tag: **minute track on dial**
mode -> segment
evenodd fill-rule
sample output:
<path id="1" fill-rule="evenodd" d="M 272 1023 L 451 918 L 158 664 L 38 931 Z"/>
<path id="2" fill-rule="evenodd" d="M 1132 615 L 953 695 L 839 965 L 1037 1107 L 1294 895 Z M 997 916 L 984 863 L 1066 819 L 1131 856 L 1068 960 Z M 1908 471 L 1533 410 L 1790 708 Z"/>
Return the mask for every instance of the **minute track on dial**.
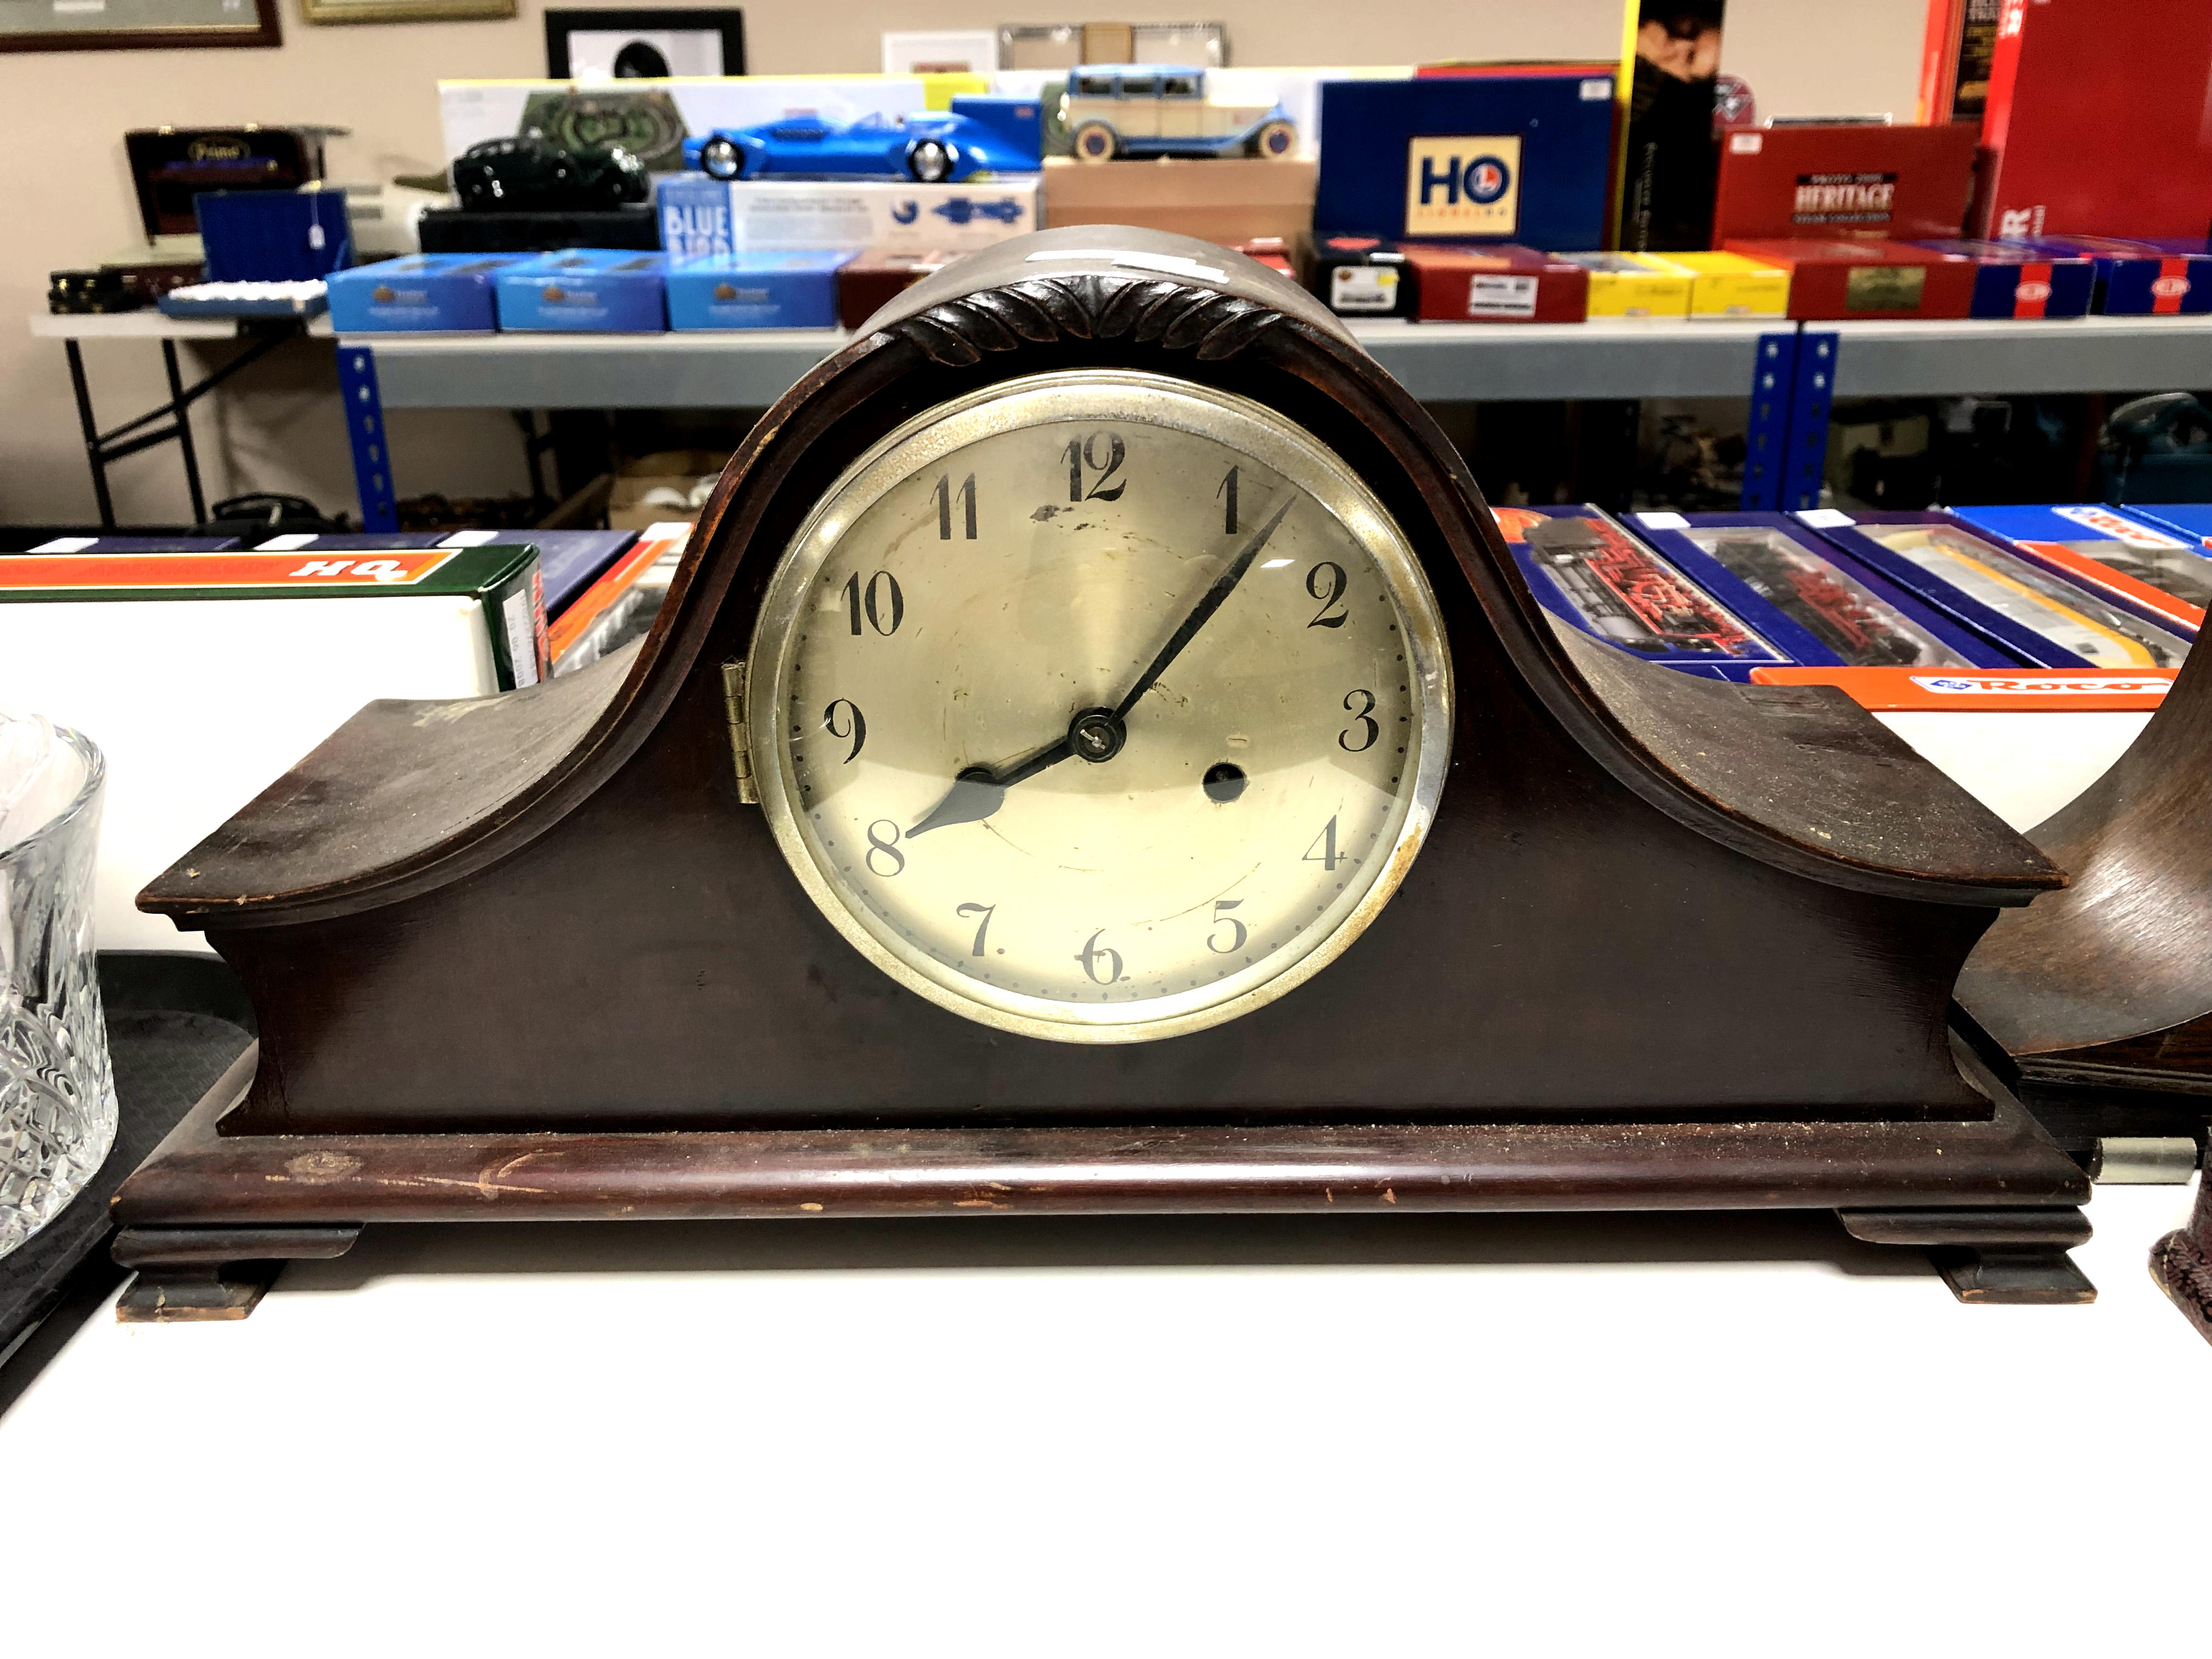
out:
<path id="1" fill-rule="evenodd" d="M 905 835 L 908 840 L 927 830 L 987 819 L 999 810 L 1007 789 L 1076 755 L 1099 763 L 1110 759 L 1122 746 L 1125 718 L 1232 594 L 1295 503 L 1293 497 L 1278 506 L 1201 598 L 1119 703 L 1113 709 L 1092 708 L 1078 712 L 1062 738 L 998 771 L 976 765 L 958 772 L 948 793 Z"/>

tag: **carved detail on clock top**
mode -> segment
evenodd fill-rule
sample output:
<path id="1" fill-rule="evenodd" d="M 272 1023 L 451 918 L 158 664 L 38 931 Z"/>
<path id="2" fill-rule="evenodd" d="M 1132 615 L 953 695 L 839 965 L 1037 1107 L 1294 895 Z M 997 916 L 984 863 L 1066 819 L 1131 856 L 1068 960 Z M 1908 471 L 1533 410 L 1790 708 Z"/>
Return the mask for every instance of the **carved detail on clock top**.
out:
<path id="1" fill-rule="evenodd" d="M 1084 273 L 1033 279 L 967 295 L 902 321 L 892 331 L 916 343 L 933 362 L 953 368 L 975 363 L 987 352 L 1012 350 L 1025 343 L 1047 343 L 1060 338 L 1104 339 L 1127 337 L 1174 350 L 1194 349 L 1200 360 L 1216 361 L 1234 356 L 1282 319 L 1283 313 L 1244 297 L 1170 280 L 1146 280 Z"/>

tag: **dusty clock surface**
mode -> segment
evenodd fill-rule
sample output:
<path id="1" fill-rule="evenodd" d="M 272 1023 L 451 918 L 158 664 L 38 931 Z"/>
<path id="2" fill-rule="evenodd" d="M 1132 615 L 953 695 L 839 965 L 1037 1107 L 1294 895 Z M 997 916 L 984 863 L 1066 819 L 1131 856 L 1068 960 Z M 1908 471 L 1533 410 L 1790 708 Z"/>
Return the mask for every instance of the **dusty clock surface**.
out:
<path id="1" fill-rule="evenodd" d="M 1338 458 L 1287 422 L 1242 398 L 1152 375 L 1072 373 L 1018 380 L 933 411 L 888 437 L 834 486 L 784 556 L 766 598 L 750 663 L 749 724 L 764 807 L 799 879 L 851 942 L 908 987 L 973 1018 L 1060 1040 L 1128 1041 L 1199 1029 L 1291 988 L 1346 948 L 1402 877 L 1433 811 L 1449 748 L 1450 690 L 1442 630 L 1416 558 L 1382 507 Z"/>

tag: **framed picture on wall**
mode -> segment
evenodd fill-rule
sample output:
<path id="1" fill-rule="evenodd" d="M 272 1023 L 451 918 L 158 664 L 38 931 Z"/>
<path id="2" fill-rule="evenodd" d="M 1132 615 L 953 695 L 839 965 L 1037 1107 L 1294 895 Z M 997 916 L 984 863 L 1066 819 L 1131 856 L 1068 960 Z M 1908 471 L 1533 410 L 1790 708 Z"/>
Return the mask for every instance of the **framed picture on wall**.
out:
<path id="1" fill-rule="evenodd" d="M 736 76 L 745 73 L 742 10 L 735 9 L 550 9 L 544 15 L 548 77 L 594 83 L 620 79 Z"/>
<path id="2" fill-rule="evenodd" d="M 302 13 L 308 21 L 318 24 L 332 24 L 407 21 L 492 20 L 511 18 L 516 15 L 516 0 L 301 0 Z"/>
<path id="3" fill-rule="evenodd" d="M 234 46 L 276 47 L 283 42 L 276 0 L 0 0 L 0 52 L 27 52 Z"/>

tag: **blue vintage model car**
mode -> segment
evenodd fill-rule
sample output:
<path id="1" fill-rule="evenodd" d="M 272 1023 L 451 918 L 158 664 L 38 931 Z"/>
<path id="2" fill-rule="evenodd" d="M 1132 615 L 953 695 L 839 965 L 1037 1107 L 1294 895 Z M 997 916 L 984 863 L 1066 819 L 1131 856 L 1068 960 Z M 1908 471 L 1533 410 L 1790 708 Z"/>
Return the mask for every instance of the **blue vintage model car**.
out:
<path id="1" fill-rule="evenodd" d="M 899 116 L 872 115 L 846 126 L 809 115 L 739 129 L 720 129 L 684 143 L 685 163 L 722 180 L 769 177 L 896 177 L 927 183 L 963 181 L 982 173 L 1037 170 L 1041 166 L 1041 110 L 1036 100 L 962 97 L 951 112 L 927 112 Z"/>

